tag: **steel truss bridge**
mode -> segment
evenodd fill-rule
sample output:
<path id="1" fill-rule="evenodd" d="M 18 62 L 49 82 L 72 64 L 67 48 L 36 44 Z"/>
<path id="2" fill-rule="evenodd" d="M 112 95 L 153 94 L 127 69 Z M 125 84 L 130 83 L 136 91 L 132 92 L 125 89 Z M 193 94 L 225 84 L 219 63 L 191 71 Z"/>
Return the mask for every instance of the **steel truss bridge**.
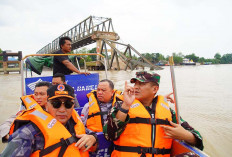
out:
<path id="1" fill-rule="evenodd" d="M 160 70 L 162 68 L 153 64 L 148 60 L 141 55 L 136 49 L 129 44 L 126 44 L 118 42 L 119 38 L 118 34 L 114 30 L 111 18 L 90 16 L 84 20 L 64 33 L 42 48 L 36 54 L 47 54 L 52 53 L 60 49 L 59 44 L 59 39 L 62 37 L 67 36 L 72 39 L 72 50 L 74 50 L 88 45 L 96 42 L 96 47 L 97 53 L 104 54 L 106 57 L 108 70 L 113 68 L 118 70 L 123 69 L 127 70 L 127 68 L 132 70 L 139 66 L 145 67 L 149 67 L 152 69 Z M 102 62 L 102 58 L 97 58 L 98 61 Z M 139 56 L 139 60 L 132 56 Z M 108 53 L 112 53 L 109 55 Z"/>

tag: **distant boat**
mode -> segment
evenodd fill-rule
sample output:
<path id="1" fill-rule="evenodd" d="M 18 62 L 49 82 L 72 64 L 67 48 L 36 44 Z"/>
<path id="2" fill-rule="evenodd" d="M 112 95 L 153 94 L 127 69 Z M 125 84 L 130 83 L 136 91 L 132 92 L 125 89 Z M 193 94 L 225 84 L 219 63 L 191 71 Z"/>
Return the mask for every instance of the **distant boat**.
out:
<path id="1" fill-rule="evenodd" d="M 194 63 L 193 60 L 190 60 L 186 58 L 184 58 L 182 63 L 179 64 L 182 65 L 196 65 L 195 61 Z"/>
<path id="2" fill-rule="evenodd" d="M 161 66 L 165 66 L 165 63 L 159 62 L 154 65 Z"/>
<path id="3" fill-rule="evenodd" d="M 204 65 L 208 65 L 212 64 L 212 62 L 204 62 Z"/>

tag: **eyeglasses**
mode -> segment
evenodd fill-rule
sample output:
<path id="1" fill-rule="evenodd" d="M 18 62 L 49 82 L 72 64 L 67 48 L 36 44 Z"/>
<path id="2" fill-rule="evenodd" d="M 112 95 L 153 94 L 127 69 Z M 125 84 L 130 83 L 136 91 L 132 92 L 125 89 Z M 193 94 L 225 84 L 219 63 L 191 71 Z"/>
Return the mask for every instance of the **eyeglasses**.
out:
<path id="1" fill-rule="evenodd" d="M 53 107 L 57 109 L 61 107 L 62 104 L 66 105 L 65 106 L 65 108 L 70 109 L 74 104 L 75 103 L 69 100 L 65 101 L 66 102 L 58 100 L 53 100 L 55 101 L 50 101 L 50 103 L 51 103 Z"/>

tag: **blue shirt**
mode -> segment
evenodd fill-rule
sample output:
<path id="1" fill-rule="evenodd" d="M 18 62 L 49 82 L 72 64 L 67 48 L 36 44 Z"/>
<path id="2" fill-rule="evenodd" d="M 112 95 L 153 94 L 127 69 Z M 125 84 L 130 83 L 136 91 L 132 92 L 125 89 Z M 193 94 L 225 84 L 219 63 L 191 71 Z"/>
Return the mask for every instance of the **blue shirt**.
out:
<path id="1" fill-rule="evenodd" d="M 3 157 L 3 156 L 12 157 L 28 157 L 34 152 L 37 150 L 45 148 L 44 147 L 44 139 L 42 134 L 38 128 L 33 123 L 29 123 L 21 127 L 15 132 L 10 136 L 8 145 L 7 146 L 1 155 Z"/>

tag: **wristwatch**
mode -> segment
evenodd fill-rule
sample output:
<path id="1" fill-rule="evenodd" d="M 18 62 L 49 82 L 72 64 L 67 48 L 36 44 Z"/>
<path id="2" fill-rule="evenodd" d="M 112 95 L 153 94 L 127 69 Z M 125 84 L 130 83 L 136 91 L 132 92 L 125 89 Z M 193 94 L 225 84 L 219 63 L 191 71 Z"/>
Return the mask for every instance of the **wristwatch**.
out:
<path id="1" fill-rule="evenodd" d="M 119 109 L 120 111 L 126 114 L 128 114 L 129 110 L 123 109 L 120 105 Z"/>

